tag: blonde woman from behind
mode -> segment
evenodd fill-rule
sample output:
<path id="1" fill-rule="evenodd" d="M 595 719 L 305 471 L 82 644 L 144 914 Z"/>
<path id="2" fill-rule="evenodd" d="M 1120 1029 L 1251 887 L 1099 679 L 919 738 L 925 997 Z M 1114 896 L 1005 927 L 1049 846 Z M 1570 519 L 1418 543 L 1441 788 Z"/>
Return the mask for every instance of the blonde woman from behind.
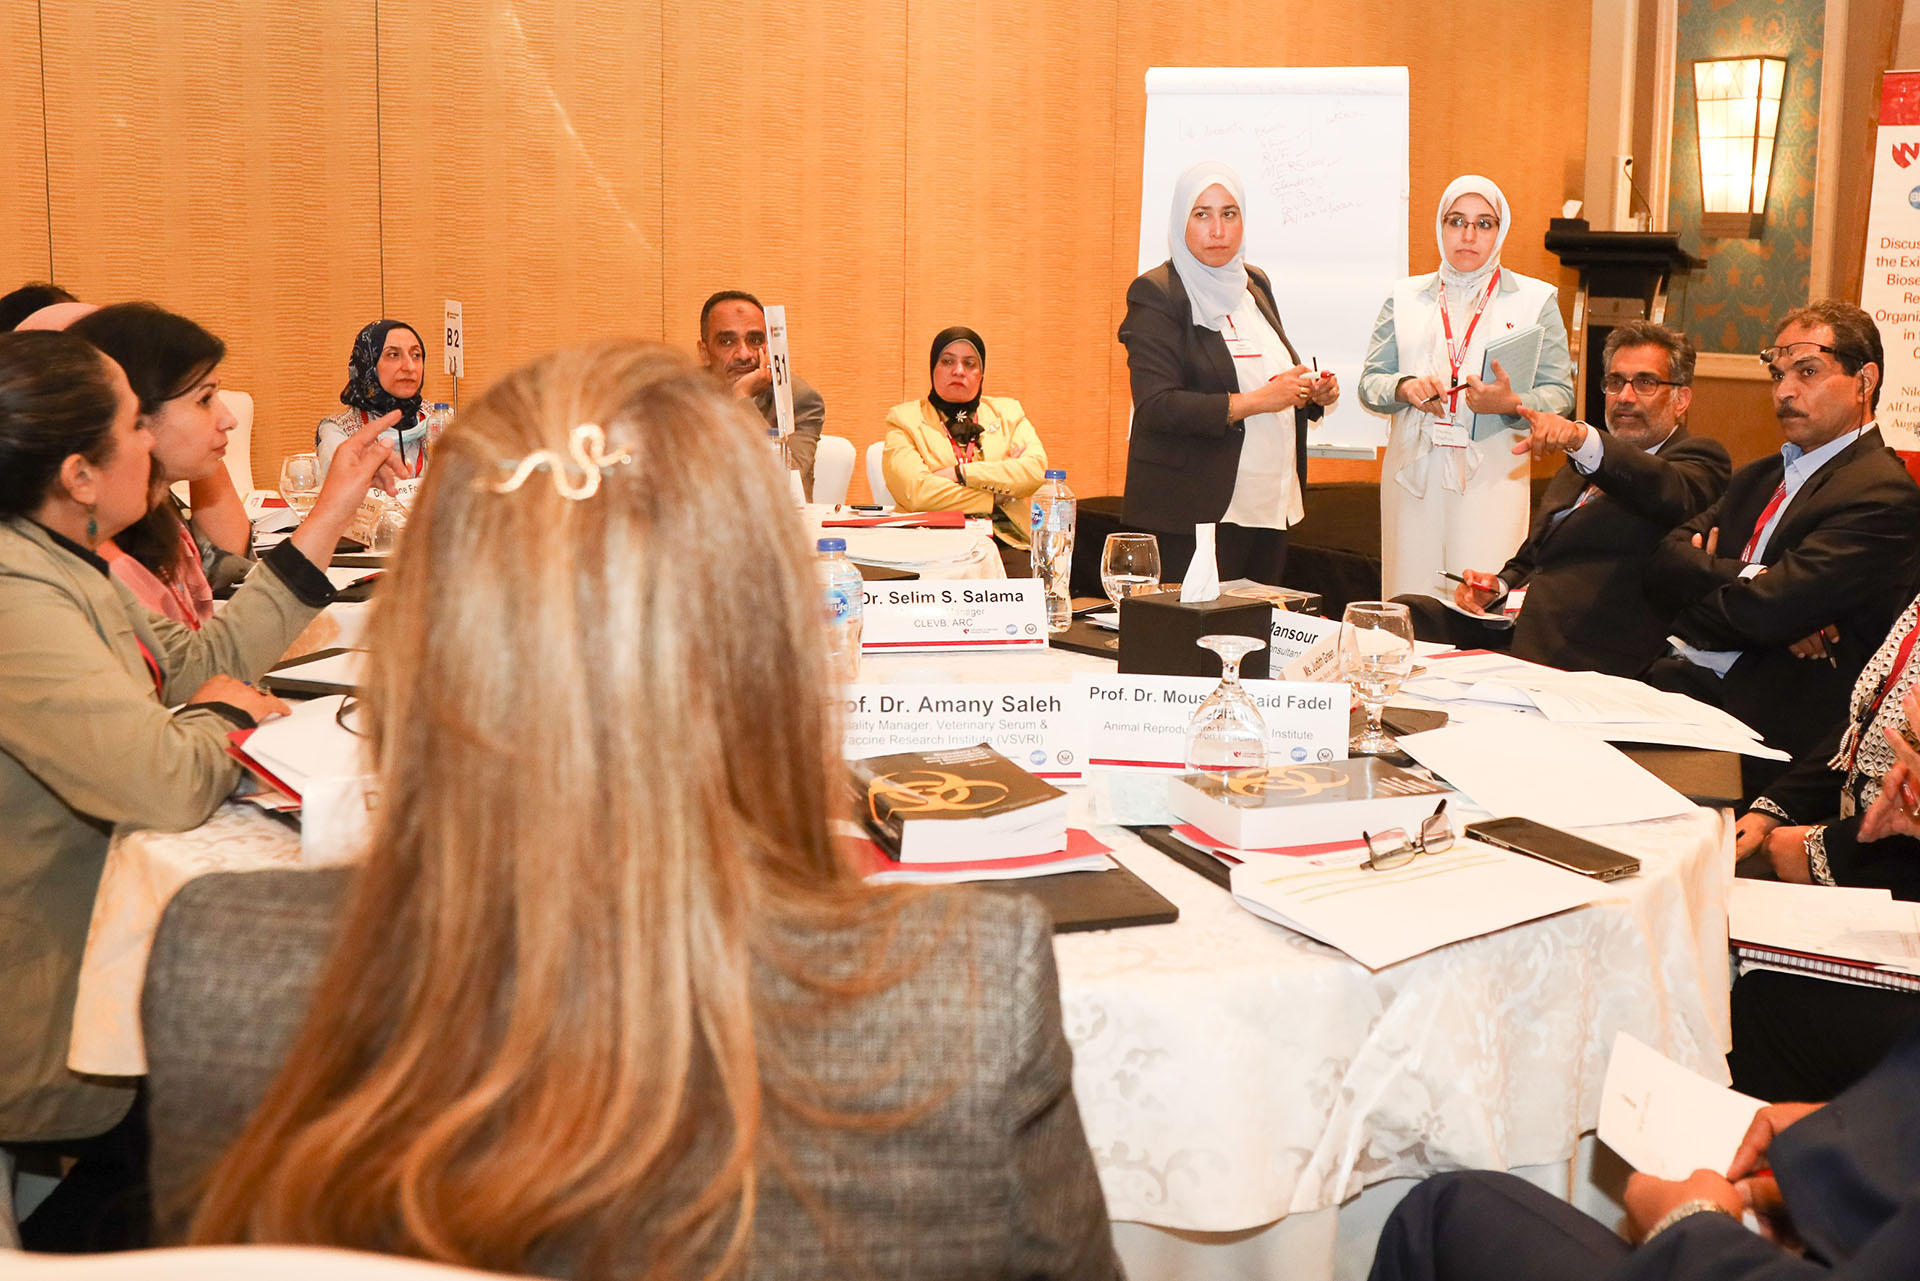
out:
<path id="1" fill-rule="evenodd" d="M 441 440 L 379 608 L 363 716 L 386 801 L 364 867 L 349 873 L 266 873 L 198 882 L 177 899 L 157 939 L 145 1006 L 162 1224 L 190 1215 L 192 1241 L 309 1244 L 385 1251 L 471 1267 L 576 1278 L 1114 1277 L 1119 1268 L 1073 1096 L 1046 918 L 1024 900 L 869 889 L 847 871 L 828 833 L 843 788 L 827 687 L 820 590 L 793 508 L 764 454 L 764 426 L 684 357 L 658 347 L 615 342 L 547 356 L 504 379 Z M 229 1142 L 202 1119 L 244 1115 L 259 1106 L 204 1185 L 196 1163 Z"/>

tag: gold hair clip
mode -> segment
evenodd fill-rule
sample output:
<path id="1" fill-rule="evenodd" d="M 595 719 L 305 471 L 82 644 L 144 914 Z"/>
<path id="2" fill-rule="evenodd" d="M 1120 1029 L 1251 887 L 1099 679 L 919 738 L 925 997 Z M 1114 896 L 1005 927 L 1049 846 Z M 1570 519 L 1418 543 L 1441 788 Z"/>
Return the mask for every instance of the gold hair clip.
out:
<path id="1" fill-rule="evenodd" d="M 509 493 L 519 489 L 536 470 L 546 469 L 559 496 L 570 501 L 579 501 L 593 496 L 599 488 L 605 468 L 634 461 L 628 450 L 607 453 L 605 433 L 598 424 L 586 423 L 574 427 L 569 434 L 568 457 L 553 449 L 537 450 L 520 460 L 507 480 L 487 486 L 495 493 Z M 576 470 L 581 478 L 576 482 L 570 478 Z"/>

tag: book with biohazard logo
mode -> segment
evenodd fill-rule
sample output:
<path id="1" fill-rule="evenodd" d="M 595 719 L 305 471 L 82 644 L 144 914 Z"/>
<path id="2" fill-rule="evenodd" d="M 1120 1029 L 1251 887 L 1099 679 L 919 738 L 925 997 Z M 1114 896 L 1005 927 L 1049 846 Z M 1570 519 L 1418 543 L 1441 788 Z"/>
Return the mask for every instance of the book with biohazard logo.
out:
<path id="1" fill-rule="evenodd" d="M 1057 787 L 1033 775 L 985 744 L 968 747 L 892 754 L 849 762 L 855 813 L 883 850 L 902 863 L 1022 858 L 1062 850 L 1066 845 L 1067 795 Z"/>
<path id="2" fill-rule="evenodd" d="M 1288 765 L 1218 774 L 1191 773 L 1169 780 L 1169 803 L 1174 815 L 1230 849 L 1273 850 L 1332 842 L 1359 842 L 1363 833 L 1399 828 L 1415 831 L 1441 799 L 1456 796 L 1455 790 L 1433 779 L 1368 756 L 1326 763 Z"/>

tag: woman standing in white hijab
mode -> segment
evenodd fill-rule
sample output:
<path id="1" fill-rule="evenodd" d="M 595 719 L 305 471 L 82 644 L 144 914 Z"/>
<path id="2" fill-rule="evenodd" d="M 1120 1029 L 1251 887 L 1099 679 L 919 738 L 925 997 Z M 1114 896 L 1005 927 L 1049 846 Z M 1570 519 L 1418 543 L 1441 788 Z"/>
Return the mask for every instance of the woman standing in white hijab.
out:
<path id="1" fill-rule="evenodd" d="M 1127 349 L 1134 409 L 1124 507 L 1125 523 L 1157 533 L 1168 573 L 1181 573 L 1192 556 L 1195 523 L 1217 523 L 1217 562 L 1221 579 L 1244 577 L 1279 585 L 1288 528 L 1302 519 L 1307 425 L 1339 398 L 1338 380 L 1305 365 L 1283 331 L 1269 278 L 1243 261 L 1244 186 L 1231 168 L 1214 161 L 1189 167 L 1175 183 L 1169 230 L 1170 260 L 1138 277 L 1127 291 L 1128 310 L 1118 336 Z"/>
<path id="2" fill-rule="evenodd" d="M 1363 369 L 1358 394 L 1366 408 L 1393 416 L 1381 482 L 1383 598 L 1419 592 L 1451 600 L 1451 588 L 1439 575 L 1504 564 L 1525 538 L 1528 524 L 1530 455 L 1512 450 L 1527 428 L 1518 407 L 1566 416 L 1574 403 L 1567 335 L 1554 286 L 1500 266 L 1500 253 L 1511 224 L 1508 203 L 1496 183 L 1471 173 L 1449 183 L 1435 213 L 1440 270 L 1400 281 L 1381 310 Z M 1487 346 L 1536 324 L 1542 331 L 1538 367 L 1530 388 L 1515 388 L 1505 368 L 1485 368 Z"/>

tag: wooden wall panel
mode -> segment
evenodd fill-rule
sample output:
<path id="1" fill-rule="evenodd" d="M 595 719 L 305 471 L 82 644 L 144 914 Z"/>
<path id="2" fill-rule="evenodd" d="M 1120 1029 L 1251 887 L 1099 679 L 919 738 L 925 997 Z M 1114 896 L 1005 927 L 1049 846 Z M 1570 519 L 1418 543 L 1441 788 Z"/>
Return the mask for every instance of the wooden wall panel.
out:
<path id="1" fill-rule="evenodd" d="M 1503 187 L 1515 220 L 1502 260 L 1517 270 L 1561 283 L 1563 310 L 1571 304 L 1574 280 L 1542 246 L 1547 222 L 1564 199 L 1580 194 L 1584 161 L 1589 10 L 1583 2 L 1514 5 L 1503 0 L 1466 0 L 1441 8 L 1411 0 L 1360 6 L 1325 0 L 1220 0 L 1200 23 L 1186 7 L 1135 5 L 1119 3 L 1114 160 L 1114 240 L 1107 287 L 1117 299 L 1137 271 L 1139 199 L 1146 99 L 1143 76 L 1151 66 L 1408 66 L 1411 92 L 1409 237 L 1410 271 L 1432 271 L 1439 260 L 1433 234 L 1433 209 L 1448 180 L 1464 172 L 1483 172 Z M 1124 350 L 1112 347 L 1114 489 L 1123 484 L 1127 398 Z M 1377 464 L 1345 465 L 1316 461 L 1312 475 L 1332 479 L 1376 478 Z"/>
<path id="2" fill-rule="evenodd" d="M 906 341 L 900 400 L 928 391 L 927 350 L 934 334 L 953 323 L 976 328 L 988 345 L 986 391 L 1019 397 L 1039 431 L 1053 463 L 1068 467 L 1070 484 L 1081 494 L 1113 493 L 1124 479 L 1109 460 L 1114 391 L 1104 361 L 1124 309 L 1121 294 L 1106 289 L 1105 248 L 1113 240 L 1115 216 L 1105 158 L 1113 146 L 1115 30 L 1108 9 L 1065 0 L 913 0 L 908 20 L 907 108 Z"/>
<path id="3" fill-rule="evenodd" d="M 903 323 L 905 228 L 912 219 L 930 217 L 928 193 L 909 193 L 904 185 L 907 19 L 905 0 L 878 0 L 855 7 L 829 0 L 746 6 L 716 0 L 695 0 L 666 9 L 663 126 L 666 333 L 676 345 L 697 342 L 700 305 L 716 289 L 740 287 L 788 310 L 794 369 L 823 393 L 829 433 L 850 437 L 860 452 L 880 436 L 886 410 L 900 399 L 904 353 L 911 348 Z M 856 466 L 853 495 L 866 494 L 865 466 Z"/>
<path id="4" fill-rule="evenodd" d="M 332 340 L 340 317 L 361 314 L 377 304 L 379 257 L 374 191 L 373 0 L 186 0 L 174 5 L 107 5 L 85 0 L 43 0 L 54 257 L 63 284 L 91 302 L 148 298 L 194 317 L 229 343 L 224 382 L 253 394 L 257 405 L 253 457 L 257 479 L 269 484 L 283 452 L 312 444 L 313 425 L 340 390 L 345 351 Z"/>
<path id="5" fill-rule="evenodd" d="M 0 204 L 0 293 L 8 292 L 28 280 L 47 280 L 56 269 L 50 258 L 49 222 L 45 192 L 46 175 L 41 84 L 39 17 L 35 0 L 0 0 L 0 174 L 4 174 L 7 192 Z"/>
<path id="6" fill-rule="evenodd" d="M 441 329 L 446 298 L 462 302 L 467 365 L 461 399 L 469 399 L 500 374 L 554 346 L 618 334 L 661 337 L 659 18 L 644 6 L 545 0 L 514 4 L 503 0 L 381 0 L 379 12 L 381 80 L 380 145 L 386 315 L 419 327 L 429 349 L 429 397 L 448 400 Z M 378 312 L 338 317 L 333 341 L 343 359 L 358 328 Z"/>

